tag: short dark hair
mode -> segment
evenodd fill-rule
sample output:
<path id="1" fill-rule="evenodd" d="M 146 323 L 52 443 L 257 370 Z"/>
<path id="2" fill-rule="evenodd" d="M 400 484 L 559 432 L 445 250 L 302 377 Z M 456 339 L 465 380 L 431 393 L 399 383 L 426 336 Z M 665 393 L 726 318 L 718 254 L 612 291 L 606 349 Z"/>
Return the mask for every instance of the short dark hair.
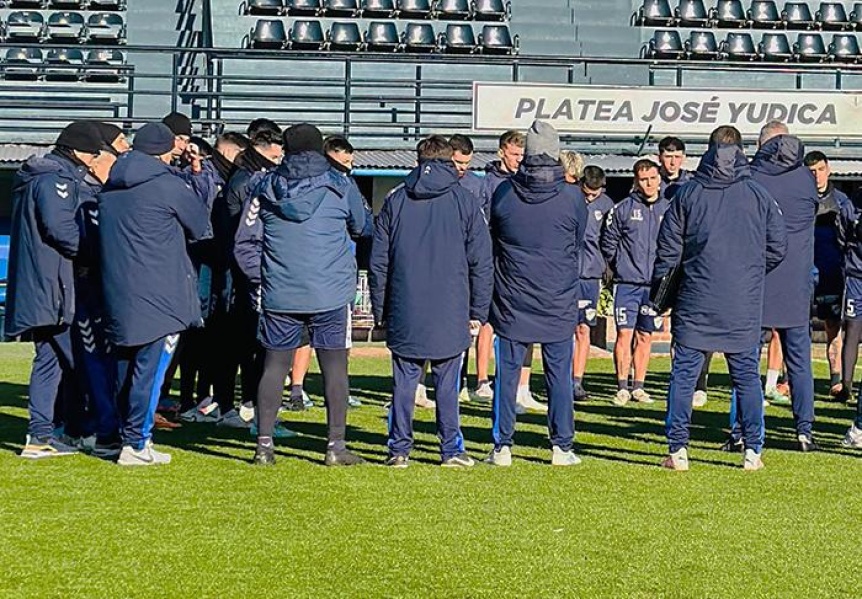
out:
<path id="1" fill-rule="evenodd" d="M 247 149 L 251 146 L 249 139 L 243 134 L 236 132 L 225 132 L 216 139 L 215 146 L 217 148 L 223 144 L 227 144 L 236 146 L 243 150 Z"/>
<path id="2" fill-rule="evenodd" d="M 416 149 L 418 160 L 420 161 L 440 159 L 444 160 L 451 159 L 453 155 L 453 151 L 452 147 L 444 137 L 439 135 L 432 135 L 418 142 Z"/>
<path id="3" fill-rule="evenodd" d="M 474 146 L 472 141 L 468 136 L 461 134 L 454 134 L 449 138 L 449 143 L 452 147 L 453 151 L 466 155 L 473 154 L 474 152 Z"/>
<path id="4" fill-rule="evenodd" d="M 514 145 L 521 148 L 525 147 L 526 139 L 525 134 L 517 130 L 509 130 L 502 134 L 499 139 L 499 148 L 502 149 L 508 145 Z"/>
<path id="5" fill-rule="evenodd" d="M 652 160 L 648 159 L 639 159 L 633 166 L 632 172 L 636 176 L 640 173 L 647 170 L 653 169 L 660 170 L 660 166 Z"/>
<path id="6" fill-rule="evenodd" d="M 606 173 L 601 167 L 593 165 L 589 165 L 584 168 L 582 178 L 581 180 L 582 184 L 591 189 L 596 190 L 605 187 L 606 183 Z"/>
<path id="7" fill-rule="evenodd" d="M 729 125 L 725 125 L 717 128 L 710 134 L 710 145 L 721 144 L 742 146 L 742 136 L 738 129 Z"/>
<path id="8" fill-rule="evenodd" d="M 685 153 L 686 149 L 684 142 L 676 137 L 668 136 L 661 139 L 658 146 L 659 154 L 670 152 L 680 151 Z"/>
<path id="9" fill-rule="evenodd" d="M 262 128 L 257 130 L 254 134 L 250 136 L 250 142 L 253 147 L 264 147 L 272 145 L 283 145 L 283 140 L 282 133 L 277 126 L 274 128 Z"/>
<path id="10" fill-rule="evenodd" d="M 250 138 L 254 138 L 256 134 L 263 130 L 274 131 L 281 137 L 282 130 L 277 123 L 269 119 L 263 118 L 259 118 L 251 121 L 246 130 L 246 135 Z"/>
<path id="11" fill-rule="evenodd" d="M 349 154 L 353 154 L 355 150 L 351 143 L 344 136 L 334 135 L 329 137 L 324 141 L 323 150 L 325 154 L 332 152 L 343 152 Z"/>
<path id="12" fill-rule="evenodd" d="M 828 164 L 828 158 L 823 152 L 815 150 L 810 152 L 806 154 L 803 160 L 805 166 L 810 167 L 821 162 Z"/>

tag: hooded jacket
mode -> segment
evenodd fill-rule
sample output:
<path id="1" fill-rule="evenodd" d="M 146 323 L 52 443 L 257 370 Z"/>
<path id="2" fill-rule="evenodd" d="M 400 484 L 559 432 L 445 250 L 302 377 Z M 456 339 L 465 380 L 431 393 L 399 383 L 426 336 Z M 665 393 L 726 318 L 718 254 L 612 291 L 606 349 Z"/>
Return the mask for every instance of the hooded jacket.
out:
<path id="1" fill-rule="evenodd" d="M 666 214 L 659 233 L 654 276 L 657 281 L 678 265 L 682 266 L 679 293 L 672 316 L 672 332 L 676 343 L 698 350 L 735 353 L 752 350 L 759 345 L 762 314 L 752 307 L 762 304 L 766 273 L 776 268 L 786 253 L 787 237 L 784 223 L 777 205 L 765 189 L 752 180 L 749 165 L 741 149 L 735 145 L 713 145 L 704 156 L 692 180 L 681 188 Z"/>
<path id="2" fill-rule="evenodd" d="M 681 187 L 692 179 L 692 173 L 683 169 L 680 170 L 676 179 L 671 180 L 667 175 L 663 168 L 660 169 L 661 185 L 661 193 L 664 198 L 671 201 L 674 198 Z"/>
<path id="3" fill-rule="evenodd" d="M 814 227 L 818 204 L 818 195 L 814 178 L 809 169 L 803 165 L 804 147 L 797 138 L 789 135 L 779 135 L 766 142 L 756 154 L 751 164 L 751 169 L 754 180 L 762 185 L 776 201 L 781 210 L 787 230 L 788 244 L 786 259 L 767 276 L 763 309 L 763 326 L 767 328 L 786 328 L 808 326 L 813 289 L 814 247 Z"/>
<path id="4" fill-rule="evenodd" d="M 481 183 L 479 198 L 481 202 L 483 212 L 490 221 L 490 215 L 492 198 L 496 190 L 501 183 L 509 179 L 513 174 L 503 170 L 501 161 L 495 160 L 487 164 L 485 168 L 485 175 Z"/>
<path id="5" fill-rule="evenodd" d="M 71 324 L 74 313 L 74 281 L 72 261 L 79 251 L 79 231 L 75 217 L 82 181 L 87 169 L 54 152 L 43 157 L 31 157 L 16 174 L 13 183 L 13 204 L 11 222 L 5 321 L 5 331 L 8 336 L 17 336 L 36 327 Z"/>
<path id="6" fill-rule="evenodd" d="M 586 279 L 601 279 L 606 271 L 607 263 L 601 251 L 600 244 L 601 232 L 607 215 L 614 206 L 613 200 L 603 192 L 602 194 L 591 202 L 585 202 L 588 217 L 584 237 L 584 247 L 581 257 L 581 268 L 580 277 Z"/>
<path id="7" fill-rule="evenodd" d="M 652 280 L 652 271 L 656 253 L 656 242 L 661 222 L 671 202 L 660 193 L 657 200 L 651 204 L 646 202 L 641 194 L 635 191 L 611 209 L 606 218 L 600 241 L 601 250 L 613 273 L 614 282 L 638 285 L 649 285 Z"/>
<path id="8" fill-rule="evenodd" d="M 107 316 L 107 336 L 117 346 L 139 346 L 202 323 L 196 274 L 187 251 L 187 241 L 196 241 L 206 236 L 210 227 L 208 207 L 198 193 L 171 167 L 150 156 L 134 150 L 119 157 L 111 171 L 109 179 L 99 196 L 99 229 L 104 296 Z"/>
<path id="9" fill-rule="evenodd" d="M 459 185 L 470 192 L 475 197 L 478 202 L 481 202 L 484 178 L 469 170 L 458 180 Z"/>
<path id="10" fill-rule="evenodd" d="M 862 241 L 857 232 L 857 225 L 862 217 L 862 199 L 859 194 L 854 194 L 853 198 L 845 202 L 841 209 L 838 222 L 838 243 L 842 249 L 844 270 L 844 276 L 862 279 Z"/>
<path id="11" fill-rule="evenodd" d="M 850 201 L 846 195 L 829 183 L 823 195 L 818 192 L 818 208 L 815 221 L 814 240 L 814 264 L 817 271 L 817 292 L 821 295 L 841 295 L 843 291 L 843 269 L 844 263 L 843 250 L 839 241 L 839 223 L 841 214 L 844 207 Z"/>
<path id="12" fill-rule="evenodd" d="M 494 252 L 494 292 L 489 320 L 499 335 L 514 341 L 548 343 L 571 339 L 577 323 L 579 291 L 580 260 L 587 218 L 586 203 L 579 187 L 565 183 L 563 168 L 559 162 L 543 156 L 527 156 L 516 174 L 509 180 L 502 183 L 494 194 L 491 209 L 491 230 Z"/>
<path id="13" fill-rule="evenodd" d="M 459 184 L 458 175 L 450 161 L 430 160 L 418 165 L 387 198 L 376 220 L 369 273 L 373 311 L 377 322 L 387 322 L 387 346 L 398 356 L 421 359 L 447 359 L 462 353 L 470 344 L 469 320 L 487 321 L 493 283 L 493 268 L 490 235 L 477 199 Z"/>
<path id="14" fill-rule="evenodd" d="M 263 226 L 261 263 L 262 307 L 264 311 L 305 314 L 326 312 L 352 304 L 355 299 L 357 272 L 350 238 L 361 236 L 370 214 L 360 193 L 350 179 L 332 170 L 324 156 L 315 152 L 300 152 L 288 155 L 277 169 L 264 175 L 251 194 L 259 199 L 259 218 Z M 241 246 L 254 242 L 253 236 L 242 238 L 238 231 L 234 253 L 242 271 L 251 277 L 256 267 L 251 262 L 255 253 Z"/>

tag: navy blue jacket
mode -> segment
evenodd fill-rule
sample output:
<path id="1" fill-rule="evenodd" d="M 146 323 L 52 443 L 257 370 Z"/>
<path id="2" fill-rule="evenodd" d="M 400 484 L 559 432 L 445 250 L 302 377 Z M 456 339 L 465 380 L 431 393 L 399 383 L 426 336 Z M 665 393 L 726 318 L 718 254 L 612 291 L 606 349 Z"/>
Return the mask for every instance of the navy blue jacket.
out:
<path id="1" fill-rule="evenodd" d="M 460 186 L 468 190 L 475 198 L 481 202 L 484 182 L 484 178 L 469 170 L 458 180 Z"/>
<path id="2" fill-rule="evenodd" d="M 692 179 L 692 173 L 685 170 L 680 170 L 677 178 L 673 180 L 669 179 L 664 169 L 660 169 L 660 174 L 662 181 L 661 193 L 666 199 L 671 200 L 673 199 L 681 187 Z"/>
<path id="3" fill-rule="evenodd" d="M 99 196 L 99 229 L 103 285 L 107 316 L 107 334 L 112 343 L 121 346 L 139 346 L 202 323 L 196 273 L 188 254 L 186 242 L 204 238 L 210 230 L 209 209 L 202 197 L 169 166 L 150 156 L 133 150 L 119 157 L 111 171 L 109 179 Z"/>
<path id="4" fill-rule="evenodd" d="M 447 359 L 462 353 L 470 344 L 469 320 L 487 321 L 493 285 L 493 266 L 490 235 L 476 198 L 460 186 L 457 174 L 450 161 L 434 160 L 423 162 L 408 175 L 404 183 L 389 194 L 376 220 L 369 272 L 372 305 L 376 321 L 387 324 L 387 345 L 396 356 L 422 359 Z"/>
<path id="5" fill-rule="evenodd" d="M 82 180 L 87 170 L 54 152 L 43 157 L 31 157 L 15 175 L 12 192 L 13 200 L 11 223 L 5 322 L 5 333 L 10 336 L 17 336 L 35 327 L 70 324 L 74 314 L 74 280 L 72 259 L 77 255 L 79 244 L 79 230 L 74 218 Z"/>
<path id="6" fill-rule="evenodd" d="M 617 204 L 607 215 L 600 242 L 601 249 L 612 270 L 615 283 L 646 285 L 651 284 L 656 252 L 656 242 L 663 217 L 671 202 L 660 194 L 655 202 L 648 204 L 640 193 L 632 192 L 628 197 Z"/>
<path id="7" fill-rule="evenodd" d="M 815 222 L 814 241 L 814 263 L 817 270 L 817 293 L 821 295 L 841 295 L 843 291 L 843 250 L 839 242 L 839 222 L 842 209 L 849 201 L 848 197 L 830 183 L 823 194 L 818 194 L 819 203 Z"/>
<path id="8" fill-rule="evenodd" d="M 483 178 L 479 196 L 482 204 L 482 209 L 489 221 L 490 219 L 491 204 L 494 193 L 501 183 L 509 179 L 512 175 L 510 172 L 504 171 L 500 161 L 493 161 L 486 164 L 485 175 Z"/>
<path id="9" fill-rule="evenodd" d="M 862 203 L 859 194 L 855 194 L 852 200 L 848 200 L 841 208 L 838 224 L 838 242 L 842 248 L 844 261 L 844 275 L 862 280 L 862 240 L 858 239 L 856 231 L 856 226 L 862 216 Z"/>
<path id="10" fill-rule="evenodd" d="M 580 261 L 587 218 L 586 204 L 579 187 L 565 183 L 563 167 L 557 162 L 543 156 L 526 157 L 517 173 L 508 181 L 501 184 L 493 196 L 491 212 L 491 232 L 494 244 L 495 279 L 490 321 L 497 333 L 505 338 L 521 342 L 549 343 L 571 339 L 577 323 L 579 290 Z"/>
<path id="11" fill-rule="evenodd" d="M 789 135 L 780 135 L 766 142 L 756 154 L 751 164 L 752 175 L 755 181 L 761 184 L 777 202 L 782 212 L 788 233 L 788 244 L 787 255 L 780 265 L 767 276 L 763 309 L 763 327 L 768 328 L 788 328 L 808 325 L 813 291 L 814 245 L 814 227 L 818 204 L 818 195 L 814 178 L 809 169 L 803 165 L 804 147 L 798 139 Z"/>
<path id="12" fill-rule="evenodd" d="M 580 277 L 586 279 L 599 279 L 603 277 L 607 267 L 607 263 L 601 251 L 600 244 L 601 232 L 607 215 L 614 206 L 613 200 L 604 193 L 591 202 L 586 203 L 587 211 L 587 222 L 584 237 L 584 248 L 581 257 L 581 266 Z"/>
<path id="13" fill-rule="evenodd" d="M 762 304 L 766 274 L 781 262 L 787 250 L 787 234 L 778 206 L 765 189 L 751 179 L 750 167 L 741 149 L 735 145 L 717 145 L 711 147 L 703 157 L 692 181 L 681 187 L 665 216 L 659 234 L 654 276 L 658 280 L 679 264 L 683 265 L 679 293 L 672 316 L 672 333 L 677 343 L 694 349 L 735 353 L 751 350 L 758 346 L 761 333 L 761 311 L 756 308 Z"/>
<path id="14" fill-rule="evenodd" d="M 307 314 L 325 312 L 352 304 L 355 300 L 357 273 L 351 238 L 362 235 L 370 212 L 356 186 L 349 178 L 334 172 L 323 155 L 313 152 L 302 152 L 286 156 L 284 162 L 274 171 L 264 174 L 252 193 L 260 201 L 259 218 L 263 226 L 262 237 L 241 234 L 242 226 L 238 229 L 235 241 L 234 255 L 243 271 L 251 279 L 256 268 L 253 256 L 262 254 L 260 265 L 263 311 Z"/>

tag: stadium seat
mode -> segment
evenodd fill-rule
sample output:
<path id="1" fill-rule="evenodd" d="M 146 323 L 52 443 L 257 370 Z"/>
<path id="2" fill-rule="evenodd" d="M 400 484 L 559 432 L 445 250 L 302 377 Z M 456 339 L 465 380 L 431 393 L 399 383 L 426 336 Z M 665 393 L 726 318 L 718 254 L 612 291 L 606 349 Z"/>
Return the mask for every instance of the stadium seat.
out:
<path id="1" fill-rule="evenodd" d="M 321 0 L 285 0 L 285 6 L 286 14 L 293 16 L 295 15 L 316 16 L 322 14 L 322 5 Z"/>
<path id="2" fill-rule="evenodd" d="M 818 25 L 821 29 L 836 30 L 843 30 L 849 27 L 849 21 L 843 3 L 837 2 L 821 2 L 818 10 L 815 14 L 815 19 Z"/>
<path id="3" fill-rule="evenodd" d="M 91 43 L 104 44 L 116 44 L 125 43 L 126 35 L 126 29 L 124 21 L 120 15 L 113 13 L 97 13 L 90 16 L 87 23 L 88 34 L 88 38 Z"/>
<path id="4" fill-rule="evenodd" d="M 787 2 L 782 13 L 782 17 L 785 22 L 785 26 L 789 29 L 810 29 L 814 27 L 815 22 L 807 3 L 803 2 Z"/>
<path id="5" fill-rule="evenodd" d="M 751 34 L 743 32 L 730 32 L 722 43 L 720 51 L 723 58 L 727 60 L 746 61 L 752 61 L 758 59 L 758 53 L 752 38 Z"/>
<path id="6" fill-rule="evenodd" d="M 405 51 L 410 52 L 433 52 L 437 50 L 437 41 L 432 24 L 423 23 L 408 23 L 404 31 L 402 40 Z"/>
<path id="7" fill-rule="evenodd" d="M 339 51 L 357 52 L 361 49 L 362 43 L 362 37 L 360 33 L 359 27 L 356 22 L 335 22 L 331 26 L 327 36 L 328 40 L 327 45 L 330 50 Z"/>
<path id="8" fill-rule="evenodd" d="M 504 0 L 473 0 L 473 20 L 480 21 L 493 21 L 497 20 L 504 21 L 511 17 L 511 6 L 510 2 L 504 2 Z"/>
<path id="9" fill-rule="evenodd" d="M 480 51 L 485 54 L 517 54 L 519 46 L 519 39 L 517 35 L 512 37 L 508 26 L 504 25 L 484 25 L 478 40 L 478 47 Z"/>
<path id="10" fill-rule="evenodd" d="M 395 52 L 399 50 L 401 45 L 397 29 L 394 22 L 388 22 L 372 21 L 369 25 L 368 29 L 365 35 L 365 45 L 367 51 L 380 52 Z"/>
<path id="11" fill-rule="evenodd" d="M 87 0 L 49 0 L 49 8 L 63 10 L 83 10 L 87 8 Z"/>
<path id="12" fill-rule="evenodd" d="M 832 41 L 827 49 L 831 60 L 838 62 L 855 63 L 859 61 L 862 56 L 860 56 L 860 48 L 855 34 L 849 33 L 839 33 L 833 35 Z"/>
<path id="13" fill-rule="evenodd" d="M 45 0 L 9 0 L 6 4 L 7 7 L 15 9 L 18 8 L 41 9 L 45 7 Z"/>
<path id="14" fill-rule="evenodd" d="M 687 58 L 693 60 L 715 60 L 718 56 L 718 45 L 716 41 L 714 33 L 710 31 L 692 31 L 688 39 L 685 43 L 685 49 Z"/>
<path id="15" fill-rule="evenodd" d="M 257 21 L 253 30 L 249 35 L 249 47 L 256 49 L 283 49 L 287 44 L 287 36 L 283 20 L 264 20 L 262 19 Z"/>
<path id="16" fill-rule="evenodd" d="M 288 48 L 295 50 L 321 50 L 325 43 L 325 39 L 322 27 L 321 22 L 317 20 L 295 20 L 290 30 L 288 36 Z"/>
<path id="17" fill-rule="evenodd" d="M 783 20 L 776 4 L 774 0 L 753 0 L 749 9 L 747 15 L 752 27 L 759 28 L 770 28 L 774 29 L 783 26 Z"/>
<path id="18" fill-rule="evenodd" d="M 664 26 L 673 25 L 674 17 L 668 0 L 644 0 L 642 5 L 638 11 L 636 23 L 639 25 L 656 26 Z"/>
<path id="19" fill-rule="evenodd" d="M 710 22 L 708 12 L 704 4 L 703 0 L 680 0 L 679 6 L 675 9 L 674 14 L 677 26 L 688 27 L 708 27 Z"/>
<path id="20" fill-rule="evenodd" d="M 17 11 L 9 14 L 6 23 L 6 39 L 12 42 L 25 43 L 23 42 L 35 43 L 40 41 L 43 35 L 44 27 L 44 19 L 40 13 L 31 11 Z"/>
<path id="21" fill-rule="evenodd" d="M 353 17 L 360 16 L 361 11 L 358 0 L 324 0 L 323 9 L 326 15 L 332 17 Z"/>
<path id="22" fill-rule="evenodd" d="M 731 28 L 736 27 L 738 28 L 747 26 L 747 18 L 741 0 L 718 0 L 716 6 L 712 9 L 710 17 L 712 22 L 719 27 Z"/>
<path id="23" fill-rule="evenodd" d="M 862 2 L 857 2 L 853 4 L 853 8 L 848 18 L 849 25 L 853 29 L 862 29 Z"/>
<path id="24" fill-rule="evenodd" d="M 47 33 L 48 41 L 55 43 L 77 43 L 86 36 L 85 20 L 82 14 L 78 12 L 60 12 L 51 14 L 48 19 L 47 26 Z"/>
<path id="25" fill-rule="evenodd" d="M 127 0 L 89 0 L 89 10 L 94 11 L 125 11 L 126 9 Z"/>
<path id="26" fill-rule="evenodd" d="M 469 20 L 471 16 L 472 12 L 471 6 L 469 0 L 438 0 L 436 7 L 436 15 L 438 19 L 449 20 Z"/>
<path id="27" fill-rule="evenodd" d="M 393 18 L 397 16 L 397 9 L 394 0 L 363 0 L 362 7 L 362 16 L 370 18 Z"/>
<path id="28" fill-rule="evenodd" d="M 46 60 L 46 66 L 44 71 L 46 81 L 77 81 L 80 77 L 80 70 L 84 63 L 84 56 L 82 50 L 73 48 L 71 49 L 53 49 L 49 51 Z"/>
<path id="29" fill-rule="evenodd" d="M 820 34 L 814 33 L 799 33 L 796 42 L 793 46 L 793 49 L 796 60 L 803 62 L 824 62 L 829 56 L 823 40 Z"/>
<path id="30" fill-rule="evenodd" d="M 440 33 L 439 46 L 444 53 L 474 53 L 477 49 L 474 33 L 471 25 L 467 24 L 448 24 L 445 33 Z"/>
<path id="31" fill-rule="evenodd" d="M 758 46 L 758 50 L 763 60 L 773 62 L 789 62 L 793 57 L 793 53 L 789 42 L 785 33 L 764 33 Z"/>
<path id="32" fill-rule="evenodd" d="M 434 9 L 433 3 L 429 0 L 398 0 L 398 14 L 399 18 L 411 19 L 424 19 L 433 17 Z"/>
<path id="33" fill-rule="evenodd" d="M 278 16 L 284 14 L 285 11 L 284 0 L 247 0 L 244 4 L 244 14 L 253 15 L 259 15 Z"/>
<path id="34" fill-rule="evenodd" d="M 679 32 L 674 30 L 657 30 L 649 42 L 647 50 L 647 54 L 649 58 L 665 59 L 678 59 L 683 57 L 685 52 L 680 36 Z"/>
<path id="35" fill-rule="evenodd" d="M 37 80 L 41 71 L 43 60 L 43 55 L 42 50 L 35 48 L 13 48 L 8 50 L 5 56 L 5 66 L 4 73 L 6 79 L 25 80 Z"/>
<path id="36" fill-rule="evenodd" d="M 125 78 L 121 69 L 125 64 L 125 57 L 121 51 L 113 49 L 101 50 L 93 50 L 88 53 L 85 63 L 84 79 L 91 82 L 118 82 Z"/>

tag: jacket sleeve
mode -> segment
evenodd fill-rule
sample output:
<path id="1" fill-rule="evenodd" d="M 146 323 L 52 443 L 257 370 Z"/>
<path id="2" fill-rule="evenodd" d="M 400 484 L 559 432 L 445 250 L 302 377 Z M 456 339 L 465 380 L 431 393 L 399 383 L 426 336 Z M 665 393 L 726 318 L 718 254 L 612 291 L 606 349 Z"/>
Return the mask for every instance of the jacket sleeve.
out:
<path id="1" fill-rule="evenodd" d="M 377 217 L 374 228 L 369 268 L 369 280 L 372 308 L 375 324 L 381 324 L 385 321 L 389 266 L 390 231 L 391 219 L 391 201 L 388 197 Z"/>
<path id="2" fill-rule="evenodd" d="M 787 229 L 780 209 L 777 203 L 770 197 L 766 197 L 766 273 L 770 272 L 780 264 L 786 255 L 788 242 L 787 237 Z"/>
<path id="3" fill-rule="evenodd" d="M 260 199 L 255 195 L 247 200 L 235 235 L 233 253 L 237 265 L 252 284 L 258 285 L 261 281 L 261 271 L 263 240 L 263 225 L 259 217 L 260 209 Z"/>
<path id="4" fill-rule="evenodd" d="M 585 200 L 581 194 L 577 194 L 575 205 L 577 224 L 577 239 L 579 254 L 583 252 L 585 243 L 585 235 L 589 217 L 589 212 Z"/>
<path id="5" fill-rule="evenodd" d="M 43 177 L 35 189 L 35 213 L 39 230 L 46 243 L 65 257 L 71 259 L 77 255 L 80 241 L 80 231 L 76 219 L 76 203 L 77 199 L 74 194 L 73 183 L 69 180 L 50 176 Z"/>
<path id="6" fill-rule="evenodd" d="M 348 204 L 348 229 L 351 237 L 355 238 L 372 236 L 374 227 L 372 213 L 365 200 L 354 181 L 350 180 L 347 189 L 345 196 Z"/>
<path id="7" fill-rule="evenodd" d="M 852 202 L 847 201 L 840 208 L 839 216 L 836 220 L 837 228 L 837 239 L 840 246 L 844 249 L 855 239 L 855 235 L 854 231 L 858 219 L 857 218 L 856 210 Z"/>
<path id="8" fill-rule="evenodd" d="M 685 207 L 685 196 L 679 196 L 670 205 L 664 216 L 657 239 L 656 258 L 653 271 L 653 281 L 659 281 L 681 263 L 684 249 Z"/>
<path id="9" fill-rule="evenodd" d="M 619 212 L 619 205 L 615 205 L 608 213 L 605 218 L 600 236 L 600 249 L 608 264 L 613 267 L 618 252 L 621 235 Z"/>
<path id="10" fill-rule="evenodd" d="M 475 199 L 468 191 L 463 204 L 466 208 L 467 223 L 466 230 L 466 253 L 469 271 L 470 299 L 470 319 L 486 323 L 489 315 L 493 289 L 493 262 L 490 232 L 485 220 L 485 216 Z"/>
<path id="11" fill-rule="evenodd" d="M 182 226 L 186 232 L 186 236 L 189 241 L 198 241 L 212 236 L 212 226 L 210 220 L 210 214 L 211 202 L 208 206 L 197 193 L 187 184 L 176 184 L 176 190 L 168 189 L 164 190 L 169 194 L 171 208 Z"/>

